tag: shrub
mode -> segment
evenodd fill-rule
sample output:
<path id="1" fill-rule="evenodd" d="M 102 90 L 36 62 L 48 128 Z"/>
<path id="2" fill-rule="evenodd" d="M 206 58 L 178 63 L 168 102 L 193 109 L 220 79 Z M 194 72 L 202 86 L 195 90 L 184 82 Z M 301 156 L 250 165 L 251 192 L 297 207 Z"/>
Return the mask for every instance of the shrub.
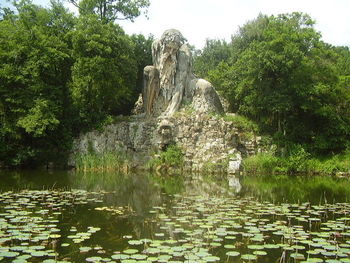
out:
<path id="1" fill-rule="evenodd" d="M 181 148 L 176 145 L 169 145 L 166 150 L 162 152 L 155 158 L 151 159 L 149 163 L 148 164 L 149 168 L 156 168 L 160 166 L 168 168 L 170 167 L 175 168 L 181 168 L 184 162 L 184 157 Z"/>
<path id="2" fill-rule="evenodd" d="M 302 146 L 298 145 L 294 145 L 290 151 L 289 155 L 285 161 L 285 166 L 289 174 L 294 174 L 297 172 L 305 172 L 307 167 L 307 161 L 310 157 L 310 154 L 307 152 L 305 150 Z"/>
<path id="3" fill-rule="evenodd" d="M 243 116 L 239 115 L 230 115 L 232 114 L 223 116 L 223 118 L 226 122 L 227 121 L 234 123 L 237 128 L 242 130 L 243 131 L 258 132 L 258 125 L 254 122 L 250 120 Z"/>
<path id="4" fill-rule="evenodd" d="M 275 156 L 271 153 L 259 153 L 259 154 L 251 156 L 247 158 L 243 161 L 243 165 L 244 171 L 248 173 L 265 175 L 268 174 L 272 174 L 278 170 L 279 170 L 281 160 L 277 157 Z"/>
<path id="5" fill-rule="evenodd" d="M 275 174 L 294 174 L 298 173 L 313 174 L 335 174 L 339 172 L 350 173 L 350 154 L 346 152 L 346 153 L 336 155 L 326 158 L 325 157 L 319 158 L 310 158 L 310 154 L 303 149 L 300 145 L 295 145 L 290 151 L 288 157 L 278 157 L 271 153 L 262 153 L 252 156 L 251 156 L 244 160 L 243 165 L 245 173 L 262 175 Z"/>
<path id="6" fill-rule="evenodd" d="M 335 155 L 327 158 L 317 159 L 319 158 L 313 158 L 308 160 L 307 165 L 307 169 L 309 172 L 313 172 L 327 174 L 335 174 L 338 172 L 342 172 L 349 173 L 350 171 L 350 153 L 346 152 L 347 153 Z"/>

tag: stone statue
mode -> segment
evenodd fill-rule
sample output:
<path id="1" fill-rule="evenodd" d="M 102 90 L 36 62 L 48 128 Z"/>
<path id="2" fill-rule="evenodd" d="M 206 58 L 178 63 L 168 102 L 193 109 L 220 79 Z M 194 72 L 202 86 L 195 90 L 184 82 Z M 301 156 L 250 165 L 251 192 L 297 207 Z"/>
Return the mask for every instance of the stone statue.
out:
<path id="1" fill-rule="evenodd" d="M 212 85 L 208 82 L 202 79 L 198 79 L 193 73 L 192 66 L 192 57 L 189 45 L 186 42 L 186 40 L 178 30 L 171 29 L 164 32 L 160 40 L 156 40 L 152 45 L 153 66 L 147 66 L 144 70 L 144 87 L 142 95 L 143 103 L 143 109 L 147 116 L 161 116 L 166 117 L 171 116 L 184 104 L 191 105 L 194 110 L 198 112 L 215 113 L 223 113 L 223 108 L 217 93 Z"/>
<path id="2" fill-rule="evenodd" d="M 175 145 L 181 149 L 184 159 L 184 168 L 196 171 L 208 169 L 207 163 L 211 162 L 213 171 L 223 170 L 232 175 L 239 172 L 242 158 L 251 153 L 248 151 L 255 151 L 257 145 L 243 133 L 240 137 L 240 131 L 233 123 L 207 113 L 223 114 L 223 108 L 218 95 L 211 83 L 203 79 L 199 79 L 193 74 L 191 50 L 185 39 L 179 31 L 173 29 L 165 31 L 160 40 L 155 41 L 152 46 L 153 65 L 144 68 L 144 85 L 142 93 L 135 104 L 134 113 L 139 118 L 130 118 L 130 120 L 108 125 L 104 127 L 103 131 L 92 131 L 81 136 L 74 143 L 74 149 L 70 159 L 70 165 L 74 166 L 74 159 L 77 153 L 82 154 L 88 154 L 92 148 L 96 154 L 111 153 L 119 153 L 130 158 L 134 166 L 144 166 L 149 161 L 149 157 L 156 151 L 166 151 L 170 145 Z M 239 192 L 239 181 L 233 178 L 228 183 Z M 176 111 L 180 111 L 186 106 L 192 110 L 173 116 Z"/>

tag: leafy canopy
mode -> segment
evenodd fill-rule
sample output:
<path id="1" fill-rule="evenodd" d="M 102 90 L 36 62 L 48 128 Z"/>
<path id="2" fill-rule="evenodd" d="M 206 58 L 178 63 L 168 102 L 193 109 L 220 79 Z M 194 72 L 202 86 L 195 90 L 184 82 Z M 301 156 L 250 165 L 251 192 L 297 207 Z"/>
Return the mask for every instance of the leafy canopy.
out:
<path id="1" fill-rule="evenodd" d="M 95 14 L 99 19 L 105 23 L 113 22 L 117 20 L 130 20 L 132 21 L 141 14 L 143 10 L 147 10 L 150 4 L 149 0 L 79 0 L 68 0 L 78 8 L 81 15 L 88 15 Z"/>
<path id="2" fill-rule="evenodd" d="M 222 50 L 220 54 L 223 58 L 219 61 L 208 72 L 206 76 L 224 95 L 229 100 L 232 110 L 257 121 L 262 130 L 274 136 L 276 142 L 282 147 L 289 143 L 297 143 L 303 145 L 313 152 L 324 153 L 344 150 L 349 140 L 350 131 L 349 99 L 349 89 L 344 88 L 347 77 L 343 77 L 343 84 L 340 83 L 340 71 L 347 72 L 346 62 L 346 55 L 337 56 L 335 49 L 320 40 L 321 36 L 314 28 L 314 22 L 308 15 L 300 13 L 293 13 L 274 16 L 268 16 L 260 15 L 245 25 L 232 37 L 232 41 L 228 45 L 229 52 Z M 203 57 L 218 52 L 220 44 L 212 47 L 206 46 L 203 53 Z M 337 52 L 349 54 L 342 49 Z M 198 58 L 196 62 L 201 62 Z"/>
<path id="3" fill-rule="evenodd" d="M 0 29 L 0 166 L 35 165 L 51 162 L 64 162 L 64 154 L 69 153 L 73 137 L 85 130 L 98 127 L 107 121 L 113 120 L 118 114 L 128 114 L 137 98 L 136 94 L 140 87 L 140 76 L 144 66 L 150 63 L 150 44 L 153 39 L 140 36 L 129 37 L 119 26 L 107 21 L 112 18 L 112 13 L 106 12 L 106 19 L 101 19 L 94 13 L 87 13 L 78 17 L 69 12 L 60 1 L 52 1 L 49 9 L 35 5 L 29 0 L 14 1 L 11 8 L 1 8 Z M 130 18 L 137 16 L 149 1 L 106 1 L 107 6 L 118 3 L 120 10 Z"/>
<path id="4" fill-rule="evenodd" d="M 80 116 L 89 128 L 95 123 L 100 122 L 109 115 L 116 115 L 120 114 L 125 102 L 131 100 L 132 91 L 136 88 L 137 74 L 136 62 L 133 53 L 133 46 L 131 40 L 124 33 L 120 27 L 112 23 L 104 24 L 93 16 L 84 16 L 79 21 L 74 32 L 72 32 L 73 55 L 75 60 L 72 70 L 72 79 L 71 88 L 73 101 L 79 110 Z"/>

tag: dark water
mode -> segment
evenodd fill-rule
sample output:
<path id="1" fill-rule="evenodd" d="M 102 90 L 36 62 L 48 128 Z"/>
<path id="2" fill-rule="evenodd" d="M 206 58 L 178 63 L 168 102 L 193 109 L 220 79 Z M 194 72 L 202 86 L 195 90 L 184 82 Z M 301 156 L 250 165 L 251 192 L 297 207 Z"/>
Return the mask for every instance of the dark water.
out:
<path id="1" fill-rule="evenodd" d="M 84 173 L 36 171 L 1 171 L 0 176 L 1 183 L 0 210 L 0 262 L 220 262 L 292 262 L 296 261 L 319 262 L 347 262 L 350 254 L 350 228 L 348 215 L 350 211 L 350 180 L 327 177 L 246 177 L 238 178 L 222 176 L 200 176 L 196 175 L 176 176 L 159 176 L 150 174 Z"/>

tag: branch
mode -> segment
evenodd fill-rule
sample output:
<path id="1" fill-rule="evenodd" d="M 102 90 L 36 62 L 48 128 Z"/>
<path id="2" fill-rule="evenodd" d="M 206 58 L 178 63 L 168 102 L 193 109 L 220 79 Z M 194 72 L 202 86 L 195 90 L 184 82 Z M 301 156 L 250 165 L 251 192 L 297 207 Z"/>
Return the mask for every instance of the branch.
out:
<path id="1" fill-rule="evenodd" d="M 82 10 L 82 8 L 81 8 L 76 0 L 65 0 L 72 4 L 80 10 Z"/>

